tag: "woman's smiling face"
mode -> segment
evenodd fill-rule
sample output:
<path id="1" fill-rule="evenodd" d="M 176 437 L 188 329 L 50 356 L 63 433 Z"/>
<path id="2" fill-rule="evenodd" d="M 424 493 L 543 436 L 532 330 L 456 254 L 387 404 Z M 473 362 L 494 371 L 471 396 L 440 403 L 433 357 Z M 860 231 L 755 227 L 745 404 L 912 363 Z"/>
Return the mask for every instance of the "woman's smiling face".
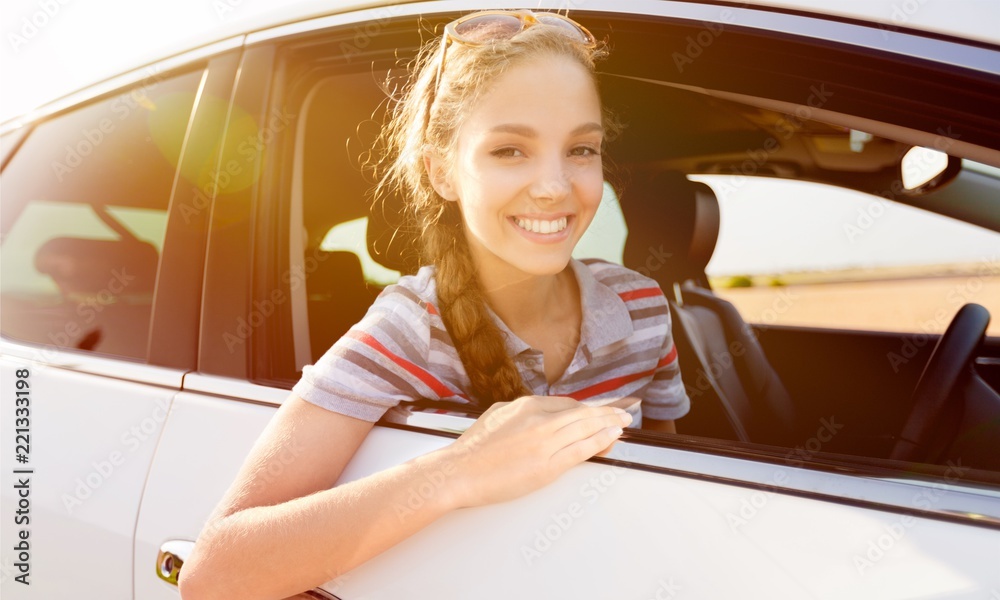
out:
<path id="1" fill-rule="evenodd" d="M 551 275 L 561 272 L 570 260 L 572 250 L 591 222 L 602 198 L 603 174 L 600 154 L 603 134 L 600 99 L 590 73 L 573 59 L 559 56 L 541 56 L 507 71 L 489 88 L 463 122 L 457 136 L 450 173 L 446 175 L 439 160 L 431 159 L 431 170 L 441 196 L 460 203 L 470 248 L 479 271 L 506 281 L 521 280 L 526 275 Z"/>

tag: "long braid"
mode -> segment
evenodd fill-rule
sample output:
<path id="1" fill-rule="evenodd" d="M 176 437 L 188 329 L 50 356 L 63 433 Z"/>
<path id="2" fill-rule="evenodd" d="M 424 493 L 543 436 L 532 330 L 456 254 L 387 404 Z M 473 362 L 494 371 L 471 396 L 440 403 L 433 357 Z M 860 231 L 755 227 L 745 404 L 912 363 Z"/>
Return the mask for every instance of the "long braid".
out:
<path id="1" fill-rule="evenodd" d="M 426 259 L 436 266 L 436 279 L 439 310 L 447 330 L 453 341 L 470 380 L 472 393 L 484 409 L 496 402 L 509 401 L 531 393 L 526 387 L 515 364 L 507 352 L 503 334 L 493 321 L 487 310 L 486 298 L 475 270 L 467 240 L 460 222 L 455 224 L 455 204 L 445 206 L 450 218 L 441 218 L 432 223 L 425 223 L 421 242 Z"/>

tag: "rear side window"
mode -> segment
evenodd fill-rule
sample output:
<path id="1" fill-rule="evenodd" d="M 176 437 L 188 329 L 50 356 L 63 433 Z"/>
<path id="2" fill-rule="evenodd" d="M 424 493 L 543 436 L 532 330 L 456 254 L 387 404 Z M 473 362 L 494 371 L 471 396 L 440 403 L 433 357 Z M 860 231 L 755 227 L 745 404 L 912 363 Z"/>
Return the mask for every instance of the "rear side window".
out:
<path id="1" fill-rule="evenodd" d="M 6 337 L 51 346 L 145 360 L 153 296 L 166 227 L 168 203 L 202 71 L 170 77 L 152 76 L 123 94 L 97 101 L 39 124 L 18 149 L 2 172 L 2 240 L 0 294 L 0 327 Z"/>

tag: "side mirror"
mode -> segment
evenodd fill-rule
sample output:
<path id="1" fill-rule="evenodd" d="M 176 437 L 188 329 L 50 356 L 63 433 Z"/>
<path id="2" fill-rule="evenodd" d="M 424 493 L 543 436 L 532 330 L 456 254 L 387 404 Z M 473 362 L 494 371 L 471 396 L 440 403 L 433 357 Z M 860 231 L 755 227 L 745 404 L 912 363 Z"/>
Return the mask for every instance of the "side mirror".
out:
<path id="1" fill-rule="evenodd" d="M 914 146 L 905 153 L 900 162 L 900 177 L 905 194 L 911 196 L 923 195 L 941 188 L 954 179 L 961 170 L 962 162 L 960 158 L 952 156 L 940 151 L 924 147 Z"/>

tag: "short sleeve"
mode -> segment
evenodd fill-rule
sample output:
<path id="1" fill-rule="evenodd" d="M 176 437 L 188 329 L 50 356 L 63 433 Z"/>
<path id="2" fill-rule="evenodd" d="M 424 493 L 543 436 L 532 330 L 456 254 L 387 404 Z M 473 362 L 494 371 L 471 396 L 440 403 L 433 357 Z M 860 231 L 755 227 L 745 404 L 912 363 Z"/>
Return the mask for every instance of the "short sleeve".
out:
<path id="1" fill-rule="evenodd" d="M 389 410 L 403 402 L 423 398 L 438 398 L 456 394 L 427 370 L 430 339 L 430 325 L 427 305 L 407 290 L 389 286 L 376 300 L 361 321 L 355 325 L 312 365 L 305 366 L 301 378 L 291 391 L 308 402 L 345 415 L 373 422 L 378 420 Z"/>
<path id="2" fill-rule="evenodd" d="M 687 414 L 690 408 L 690 401 L 683 383 L 677 357 L 677 353 L 672 334 L 672 323 L 669 310 L 665 314 L 667 326 L 665 335 L 662 340 L 660 357 L 652 380 L 641 393 L 642 401 L 642 416 L 658 420 L 672 420 L 680 418 Z"/>

